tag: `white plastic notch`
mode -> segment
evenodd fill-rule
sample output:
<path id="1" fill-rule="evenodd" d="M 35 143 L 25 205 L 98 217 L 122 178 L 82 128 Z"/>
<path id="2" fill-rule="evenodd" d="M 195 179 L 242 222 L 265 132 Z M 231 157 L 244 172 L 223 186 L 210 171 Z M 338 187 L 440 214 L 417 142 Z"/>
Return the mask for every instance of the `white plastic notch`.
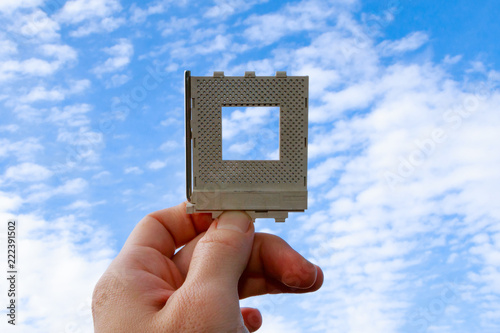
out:
<path id="1" fill-rule="evenodd" d="M 204 212 L 211 212 L 214 218 L 226 210 L 244 210 L 253 218 L 273 218 L 278 222 L 284 222 L 290 212 L 303 212 L 307 207 L 307 186 L 308 76 L 287 76 L 285 72 L 277 72 L 275 76 L 256 76 L 254 72 L 245 72 L 244 76 L 225 76 L 223 72 L 214 72 L 213 77 L 191 76 L 188 70 L 185 75 L 186 147 L 186 193 L 188 202 L 187 213 Z M 240 109 L 238 116 L 232 124 L 232 131 L 243 131 L 249 124 L 245 117 L 255 120 L 259 112 L 268 116 L 273 116 L 265 110 L 275 110 L 279 112 L 278 129 L 279 145 L 272 159 L 263 158 L 259 159 L 243 157 L 232 159 L 223 158 L 223 109 Z"/>
<path id="2" fill-rule="evenodd" d="M 287 76 L 286 71 L 277 71 L 276 73 L 276 77 L 281 78 L 286 78 Z"/>

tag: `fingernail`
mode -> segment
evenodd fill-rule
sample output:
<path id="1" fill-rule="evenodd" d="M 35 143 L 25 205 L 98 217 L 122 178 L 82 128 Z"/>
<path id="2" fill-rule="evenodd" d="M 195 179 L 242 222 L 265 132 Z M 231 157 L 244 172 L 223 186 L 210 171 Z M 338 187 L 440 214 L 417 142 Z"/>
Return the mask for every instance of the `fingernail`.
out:
<path id="1" fill-rule="evenodd" d="M 244 233 L 248 231 L 251 220 L 249 215 L 243 212 L 239 211 L 226 211 L 218 218 L 217 225 L 217 229 L 223 229 L 232 230 Z"/>

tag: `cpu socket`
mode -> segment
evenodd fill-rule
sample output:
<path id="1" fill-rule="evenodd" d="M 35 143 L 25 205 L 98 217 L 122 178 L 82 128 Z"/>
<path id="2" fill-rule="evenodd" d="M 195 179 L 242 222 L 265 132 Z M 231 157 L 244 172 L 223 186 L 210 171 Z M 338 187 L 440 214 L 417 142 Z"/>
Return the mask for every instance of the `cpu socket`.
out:
<path id="1" fill-rule="evenodd" d="M 253 218 L 274 218 L 276 222 L 284 222 L 290 212 L 303 212 L 307 207 L 307 157 L 308 135 L 308 76 L 287 76 L 286 72 L 276 72 L 276 76 L 256 76 L 254 72 L 245 72 L 244 76 L 225 76 L 223 72 L 214 72 L 214 76 L 191 76 L 190 71 L 185 71 L 186 165 L 186 193 L 188 201 L 187 213 L 210 212 L 215 219 L 225 210 L 244 210 Z M 268 107 L 279 108 L 279 158 L 268 160 L 231 160 L 223 159 L 222 142 L 222 109 L 229 107 Z"/>

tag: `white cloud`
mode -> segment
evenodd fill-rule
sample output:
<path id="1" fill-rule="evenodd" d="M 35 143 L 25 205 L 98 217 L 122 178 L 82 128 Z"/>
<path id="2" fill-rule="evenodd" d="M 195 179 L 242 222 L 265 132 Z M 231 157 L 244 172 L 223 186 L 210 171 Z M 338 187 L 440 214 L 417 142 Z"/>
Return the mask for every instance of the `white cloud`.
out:
<path id="1" fill-rule="evenodd" d="M 89 111 L 93 110 L 91 106 L 87 104 L 78 104 L 76 105 L 67 106 L 62 110 L 56 107 L 52 108 L 48 117 L 48 121 L 55 123 L 60 126 L 64 126 L 77 127 L 88 125 L 90 123 L 90 119 L 86 115 Z"/>
<path id="2" fill-rule="evenodd" d="M 244 155 L 246 154 L 254 148 L 255 144 L 252 142 L 245 142 L 241 143 L 236 143 L 231 145 L 228 149 L 229 152 L 238 154 L 239 155 Z"/>
<path id="3" fill-rule="evenodd" d="M 164 21 L 159 21 L 158 28 L 161 32 L 162 36 L 166 36 L 174 34 L 180 32 L 192 31 L 199 24 L 199 20 L 192 18 L 180 18 L 172 16 L 168 22 Z"/>
<path id="4" fill-rule="evenodd" d="M 341 80 L 340 76 L 337 70 L 330 69 L 326 70 L 318 66 L 315 66 L 311 64 L 305 64 L 302 68 L 289 75 L 309 76 L 309 94 L 310 98 L 321 98 L 327 88 L 337 87 L 340 84 Z"/>
<path id="5" fill-rule="evenodd" d="M 26 15 L 16 15 L 11 25 L 8 30 L 25 40 L 40 42 L 58 40 L 60 36 L 59 32 L 60 28 L 59 24 L 47 15 L 48 14 L 40 9 L 37 9 Z"/>
<path id="6" fill-rule="evenodd" d="M 119 40 L 118 44 L 103 50 L 103 51 L 111 56 L 102 64 L 95 67 L 93 71 L 98 75 L 103 75 L 101 74 L 117 71 L 122 69 L 128 65 L 134 52 L 134 48 L 132 43 L 128 40 L 124 38 Z"/>
<path id="7" fill-rule="evenodd" d="M 20 96 L 20 101 L 24 103 L 31 103 L 39 101 L 60 101 L 64 100 L 69 96 L 80 93 L 84 91 L 90 87 L 90 81 L 85 79 L 83 80 L 72 81 L 68 83 L 69 88 L 55 87 L 49 90 L 48 90 L 43 86 L 38 86 L 34 87 L 31 91 L 24 96 Z"/>
<path id="8" fill-rule="evenodd" d="M 412 32 L 407 36 L 399 40 L 393 41 L 384 41 L 379 45 L 380 51 L 383 56 L 389 56 L 403 53 L 416 50 L 423 46 L 427 42 L 429 38 L 427 34 L 423 32 L 417 31 L 419 32 Z"/>
<path id="9" fill-rule="evenodd" d="M 31 58 L 23 61 L 7 61 L 0 64 L 0 80 L 6 81 L 5 80 L 13 78 L 15 74 L 25 74 L 37 76 L 46 76 L 51 74 L 55 72 L 59 67 L 59 63 L 55 62 L 51 63 L 44 60 L 33 58 Z"/>
<path id="10" fill-rule="evenodd" d="M 179 18 L 174 17 L 168 22 L 160 21 L 158 28 L 165 37 L 171 35 L 178 36 L 186 34 L 186 38 L 176 39 L 163 45 L 160 49 L 150 52 L 150 55 L 157 56 L 168 51 L 172 58 L 181 60 L 198 55 L 211 55 L 215 53 L 223 52 L 222 56 L 218 58 L 218 61 L 214 64 L 215 68 L 223 68 L 227 67 L 228 62 L 234 59 L 235 54 L 249 50 L 246 45 L 233 42 L 234 35 L 228 32 L 223 24 L 212 27 L 200 27 L 198 19 L 188 18 Z M 174 65 L 173 69 L 177 68 Z"/>
<path id="11" fill-rule="evenodd" d="M 103 200 L 96 202 L 89 202 L 86 200 L 77 200 L 71 203 L 71 204 L 64 207 L 65 210 L 87 210 L 92 208 L 96 206 L 105 204 L 106 202 L 107 201 Z"/>
<path id="12" fill-rule="evenodd" d="M 77 59 L 77 52 L 71 47 L 67 45 L 55 44 L 45 44 L 40 47 L 42 53 L 47 56 L 56 58 L 60 64 L 64 64 Z"/>
<path id="13" fill-rule="evenodd" d="M 264 125 L 269 123 L 273 120 L 277 119 L 278 115 L 273 113 L 279 110 L 278 108 L 270 107 L 248 107 L 246 108 L 236 108 L 234 111 L 231 107 L 227 109 L 232 112 L 226 116 L 226 112 L 223 108 L 222 131 L 222 135 L 224 139 L 230 139 L 243 132 L 249 132 L 258 133 Z"/>
<path id="14" fill-rule="evenodd" d="M 103 141 L 103 134 L 100 132 L 93 131 L 89 128 L 85 126 L 79 128 L 78 132 L 71 132 L 64 128 L 61 129 L 57 137 L 57 141 L 67 143 L 73 145 L 84 147 L 88 146 L 89 147 L 94 147 L 100 145 Z"/>
<path id="15" fill-rule="evenodd" d="M 115 88 L 120 86 L 128 82 L 131 78 L 129 75 L 123 74 L 114 74 L 106 83 L 106 88 Z"/>
<path id="16" fill-rule="evenodd" d="M 231 41 L 229 37 L 228 36 L 220 35 L 216 35 L 213 39 L 206 42 L 204 44 L 195 46 L 194 50 L 197 54 L 201 54 L 203 55 L 213 53 L 219 51 L 227 50 L 230 45 L 231 45 Z"/>
<path id="17" fill-rule="evenodd" d="M 139 8 L 136 4 L 132 4 L 130 8 L 131 17 L 131 21 L 135 23 L 141 23 L 145 21 L 150 16 L 156 14 L 160 14 L 164 13 L 167 9 L 169 4 L 166 0 L 165 1 L 153 3 L 148 5 L 146 9 Z"/>
<path id="18" fill-rule="evenodd" d="M 90 80 L 85 79 L 81 79 L 83 80 L 75 80 L 69 81 L 69 87 L 66 91 L 70 94 L 78 94 L 83 92 L 89 88 L 91 84 Z"/>
<path id="19" fill-rule="evenodd" d="M 42 146 L 39 139 L 33 137 L 29 137 L 19 141 L 11 141 L 8 139 L 4 139 L 0 138 L 0 158 L 4 158 L 8 157 L 13 156 L 19 161 L 34 161 L 36 154 L 44 150 L 44 146 Z"/>
<path id="20" fill-rule="evenodd" d="M 27 162 L 18 165 L 12 166 L 6 169 L 4 176 L 3 175 L 4 179 L 16 182 L 38 182 L 43 181 L 51 177 L 53 174 L 50 170 L 43 166 L 36 164 Z"/>
<path id="21" fill-rule="evenodd" d="M 325 103 L 320 106 L 311 108 L 311 114 L 310 118 L 312 122 L 323 122 L 328 121 L 337 117 L 343 112 L 352 110 L 368 108 L 373 101 L 377 94 L 378 86 L 370 82 L 366 82 L 356 85 L 352 85 L 338 92 L 330 92 L 323 95 L 322 99 Z"/>
<path id="22" fill-rule="evenodd" d="M 134 174 L 138 175 L 143 173 L 143 170 L 141 168 L 137 167 L 127 167 L 129 168 L 125 168 L 124 171 L 125 174 Z"/>
<path id="23" fill-rule="evenodd" d="M 56 44 L 44 44 L 39 47 L 38 51 L 43 55 L 52 58 L 56 58 L 52 62 L 49 61 L 33 57 L 23 60 L 8 60 L 0 63 L 0 81 L 14 78 L 14 76 L 20 74 L 38 76 L 47 76 L 52 74 L 65 65 L 76 60 L 77 54 L 75 50 L 69 46 Z"/>
<path id="24" fill-rule="evenodd" d="M 0 3 L 0 12 L 10 13 L 19 8 L 32 8 L 41 5 L 43 2 L 43 0 L 2 0 Z"/>
<path id="25" fill-rule="evenodd" d="M 37 101 L 61 101 L 65 99 L 65 94 L 60 90 L 56 88 L 51 90 L 46 90 L 46 88 L 41 86 L 37 86 L 32 89 L 26 96 L 21 97 L 21 101 L 27 103 L 31 103 Z"/>
<path id="26" fill-rule="evenodd" d="M 178 118 L 174 117 L 169 117 L 166 119 L 161 121 L 160 124 L 160 125 L 165 126 L 169 126 L 174 125 L 176 126 L 182 123 Z"/>
<path id="27" fill-rule="evenodd" d="M 17 211 L 20 207 L 22 205 L 23 201 L 21 197 L 17 195 L 0 191 L 0 213 L 11 213 Z"/>
<path id="28" fill-rule="evenodd" d="M 222 151 L 224 159 L 279 159 L 279 107 L 257 107 L 237 108 L 229 107 L 222 109 Z"/>
<path id="29" fill-rule="evenodd" d="M 178 142 L 173 140 L 169 140 L 165 142 L 159 147 L 160 150 L 168 152 L 169 151 L 171 151 L 179 147 L 180 146 Z"/>
<path id="30" fill-rule="evenodd" d="M 114 31 L 127 22 L 124 18 L 117 18 L 109 17 L 103 19 L 100 21 L 93 21 L 86 23 L 70 33 L 71 37 L 84 37 L 89 35 L 93 33 L 108 33 Z"/>
<path id="31" fill-rule="evenodd" d="M 253 0 L 249 1 L 239 0 L 215 0 L 215 5 L 211 7 L 205 12 L 204 17 L 211 18 L 222 19 L 234 14 L 245 11 L 258 4 L 267 2 L 269 0 Z"/>
<path id="32" fill-rule="evenodd" d="M 70 32 L 70 36 L 75 37 L 82 37 L 87 36 L 93 33 L 104 33 L 113 31 L 126 23 L 126 19 L 121 17 L 116 17 L 113 15 L 120 13 L 122 9 L 119 0 L 72 0 L 65 3 L 63 8 L 56 15 L 58 22 L 75 25 L 80 25 L 77 29 Z"/>
<path id="33" fill-rule="evenodd" d="M 15 124 L 9 124 L 11 125 L 6 125 L 0 126 L 0 132 L 8 132 L 13 133 L 18 131 L 19 130 L 19 126 Z M 1 156 L 1 152 L 0 154 Z"/>
<path id="34" fill-rule="evenodd" d="M 92 221 L 80 220 L 71 215 L 63 216 L 47 221 L 43 217 L 33 214 L 22 214 L 17 216 L 21 231 L 18 236 L 19 260 L 23 268 L 19 273 L 19 277 L 23 282 L 19 292 L 18 301 L 22 300 L 22 308 L 25 315 L 24 320 L 20 320 L 16 328 L 22 332 L 49 332 L 64 331 L 69 329 L 83 332 L 92 331 L 92 321 L 90 305 L 93 287 L 110 262 L 115 253 L 110 246 L 111 240 L 108 232 L 103 227 L 96 227 Z M 3 289 L 7 288 L 7 280 L 2 279 L 0 286 Z M 52 300 L 53 305 L 49 307 L 44 306 L 48 300 Z M 0 216 L 5 217 L 5 213 L 0 210 Z"/>
<path id="35" fill-rule="evenodd" d="M 18 53 L 18 49 L 17 44 L 9 40 L 5 39 L 4 40 L 0 40 L 0 57 L 2 57 L 6 55 L 10 55 Z"/>
<path id="36" fill-rule="evenodd" d="M 154 160 L 156 161 L 153 161 L 148 164 L 148 168 L 152 170 L 158 170 L 164 168 L 167 164 L 166 162 L 158 160 Z"/>
<path id="37" fill-rule="evenodd" d="M 337 296 L 331 297 L 329 310 L 319 311 L 319 317 L 326 318 L 322 327 L 337 327 L 339 331 L 361 332 L 368 330 L 375 332 L 395 332 L 406 321 L 409 304 L 401 301 L 413 297 L 414 282 L 417 278 L 408 268 L 430 259 L 423 254 L 435 248 L 449 248 L 446 237 L 461 237 L 456 235 L 457 230 L 465 226 L 446 217 L 451 214 L 462 214 L 472 221 L 493 218 L 500 215 L 490 196 L 500 184 L 500 179 L 490 166 L 500 162 L 500 156 L 488 147 L 500 138 L 494 139 L 493 126 L 493 105 L 500 102 L 500 96 L 493 94 L 487 100 L 460 90 L 459 85 L 449 82 L 446 74 L 432 66 L 400 65 L 386 68 L 376 86 L 377 94 L 371 94 L 369 89 L 355 89 L 352 94 L 363 101 L 367 90 L 374 105 L 363 102 L 359 107 L 370 107 L 366 113 L 346 119 L 336 121 L 333 131 L 321 126 L 312 132 L 311 154 L 316 158 L 323 156 L 310 170 L 311 185 L 322 185 L 321 191 L 331 187 L 330 193 L 317 195 L 313 211 L 317 213 L 321 206 L 330 206 L 314 223 L 310 217 L 301 217 L 314 225 L 315 232 L 309 238 L 312 255 L 335 281 L 325 284 L 326 291 L 334 291 Z M 409 161 L 414 151 L 419 151 L 421 162 L 411 166 L 412 171 L 400 176 L 403 182 L 392 189 L 383 178 L 384 170 L 390 170 L 397 174 L 399 156 Z M 492 268 L 496 262 L 495 248 L 487 246 L 471 250 Z M 496 275 L 485 273 L 475 281 L 491 288 Z M 443 142 L 431 141 L 433 129 L 442 128 L 448 138 Z M 338 166 L 343 154 L 351 154 L 356 150 L 361 150 L 354 156 L 350 155 L 345 165 Z M 319 243 L 324 245 L 315 255 Z M 458 195 L 449 194 L 459 188 Z M 448 111 L 451 118 L 442 118 Z M 303 235 L 305 231 L 297 231 L 297 236 Z M 442 256 L 434 253 L 435 261 Z M 414 241 L 425 237 L 427 241 Z M 416 290 L 429 290 L 423 286 Z M 478 216 L 478 210 L 486 217 Z M 475 234 L 474 228 L 467 233 Z M 397 297 L 390 296 L 397 291 Z"/>
<path id="38" fill-rule="evenodd" d="M 279 146 L 276 150 L 268 152 L 266 156 L 265 155 L 266 159 L 271 160 L 279 160 L 280 158 L 280 153 Z"/>
<path id="39" fill-rule="evenodd" d="M 343 159 L 339 158 L 329 158 L 309 170 L 308 185 L 314 187 L 324 184 L 339 172 L 343 169 L 344 165 L 343 164 Z"/>
<path id="40" fill-rule="evenodd" d="M 74 24 L 89 20 L 106 18 L 117 12 L 121 11 L 122 8 L 118 0 L 71 0 L 66 2 L 64 6 L 58 14 L 59 21 Z"/>
<path id="41" fill-rule="evenodd" d="M 274 333 L 278 332 L 297 333 L 301 332 L 298 324 L 292 321 L 281 316 L 275 316 L 263 314 L 263 326 L 259 329 L 259 333 Z"/>
<path id="42" fill-rule="evenodd" d="M 93 176 L 92 175 L 92 179 L 96 180 L 100 180 L 105 179 L 111 176 L 111 173 L 108 171 L 102 171 L 97 174 Z"/>
<path id="43" fill-rule="evenodd" d="M 481 61 L 471 61 L 470 64 L 470 68 L 466 71 L 469 73 L 483 73 L 483 74 L 487 72 L 485 64 Z"/>
<path id="44" fill-rule="evenodd" d="M 14 107 L 13 112 L 18 118 L 24 121 L 34 122 L 41 121 L 44 119 L 46 111 L 48 111 L 44 108 L 36 108 L 30 105 L 26 104 L 19 104 Z"/>
<path id="45" fill-rule="evenodd" d="M 85 180 L 81 178 L 76 178 L 67 181 L 62 185 L 56 188 L 55 192 L 56 194 L 73 195 L 81 193 L 88 187 L 88 182 Z"/>
<path id="46" fill-rule="evenodd" d="M 462 56 L 460 55 L 452 56 L 448 55 L 447 54 L 443 60 L 443 62 L 444 64 L 453 65 L 459 62 L 462 58 Z"/>
<path id="47" fill-rule="evenodd" d="M 286 5 L 279 11 L 272 13 L 260 15 L 251 15 L 244 23 L 249 26 L 244 32 L 246 38 L 261 45 L 266 45 L 275 42 L 285 36 L 285 35 L 301 31 L 320 30 L 327 27 L 325 20 L 331 17 L 338 9 L 335 5 L 343 5 L 339 3 L 332 6 L 319 1 L 311 0 Z"/>
<path id="48" fill-rule="evenodd" d="M 100 160 L 100 151 L 104 145 L 104 133 L 97 128 L 91 129 L 89 125 L 80 126 L 78 123 L 82 124 L 87 122 L 85 117 L 83 117 L 72 119 L 74 127 L 63 126 L 59 127 L 56 141 L 64 147 L 66 164 L 65 168 L 71 168 L 78 167 L 82 169 L 86 169 L 92 167 Z"/>
<path id="49" fill-rule="evenodd" d="M 88 188 L 88 182 L 81 178 L 76 178 L 65 181 L 61 186 L 55 187 L 50 187 L 46 185 L 36 185 L 29 188 L 27 190 L 29 194 L 27 196 L 26 201 L 32 203 L 38 203 L 43 202 L 55 196 L 65 196 L 81 194 L 83 192 Z"/>

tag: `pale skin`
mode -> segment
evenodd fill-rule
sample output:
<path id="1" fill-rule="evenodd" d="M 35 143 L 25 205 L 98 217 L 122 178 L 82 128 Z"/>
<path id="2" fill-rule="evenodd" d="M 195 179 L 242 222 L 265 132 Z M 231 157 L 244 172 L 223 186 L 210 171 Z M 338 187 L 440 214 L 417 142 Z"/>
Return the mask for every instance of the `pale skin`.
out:
<path id="1" fill-rule="evenodd" d="M 318 290 L 323 283 L 323 274 L 320 268 L 310 263 L 280 238 L 273 235 L 255 232 L 254 225 L 244 212 L 226 212 L 213 221 L 210 214 L 186 214 L 185 202 L 177 206 L 152 213 L 143 218 L 134 229 L 118 255 L 110 265 L 95 287 L 92 305 L 95 332 L 101 333 L 112 332 L 254 332 L 262 326 L 262 316 L 257 308 L 240 308 L 239 300 L 256 295 L 284 293 L 305 293 Z"/>

